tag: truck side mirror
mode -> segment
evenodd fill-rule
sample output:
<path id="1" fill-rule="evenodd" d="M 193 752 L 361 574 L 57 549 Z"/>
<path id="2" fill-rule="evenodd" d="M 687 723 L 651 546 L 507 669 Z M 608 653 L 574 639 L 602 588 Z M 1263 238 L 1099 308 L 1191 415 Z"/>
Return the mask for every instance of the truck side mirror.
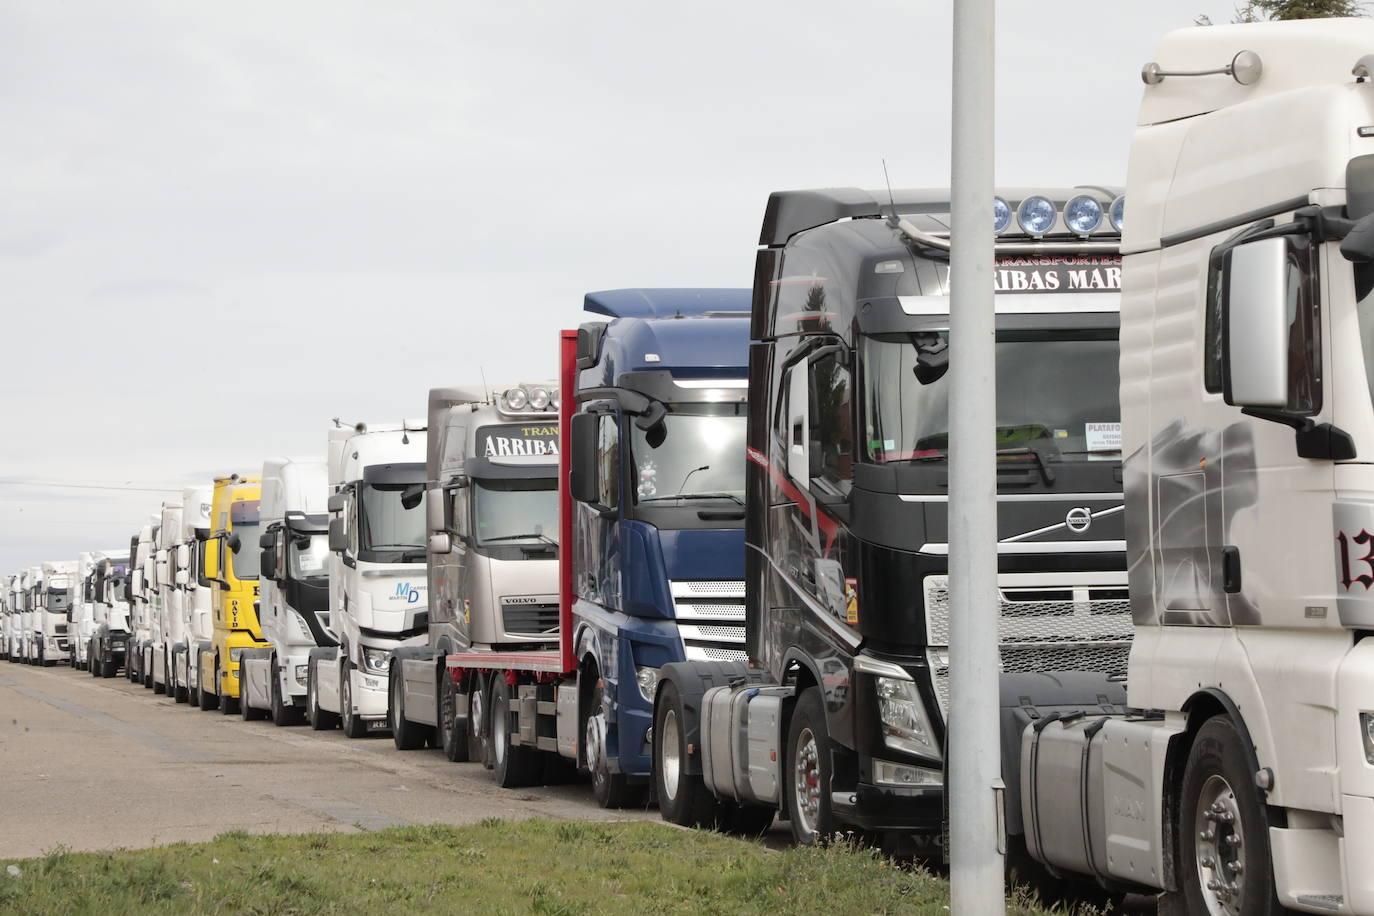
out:
<path id="1" fill-rule="evenodd" d="M 1285 238 L 1277 237 L 1241 244 L 1224 252 L 1221 273 L 1223 359 L 1225 401 L 1232 406 L 1270 408 L 1284 408 L 1288 401 L 1288 247 Z"/>
<path id="2" fill-rule="evenodd" d="M 430 492 L 426 502 L 426 525 L 431 537 L 438 532 L 447 531 L 448 521 L 446 517 L 446 495 L 444 490 L 437 488 Z"/>
<path id="3" fill-rule="evenodd" d="M 570 492 L 574 500 L 594 505 L 598 502 L 597 469 L 598 422 L 600 414 L 579 413 L 572 416 L 570 435 L 571 441 L 569 479 Z"/>
<path id="4" fill-rule="evenodd" d="M 337 518 L 330 521 L 328 530 L 329 550 L 336 552 L 342 552 L 347 549 L 348 543 L 346 524 L 346 519 Z"/>
<path id="5" fill-rule="evenodd" d="M 189 583 L 189 578 L 187 569 L 183 567 L 177 569 L 174 575 L 174 584 L 180 587 L 186 587 Z"/>
<path id="6" fill-rule="evenodd" d="M 402 491 L 401 502 L 403 508 L 407 510 L 412 510 L 420 505 L 425 493 L 425 484 L 421 483 L 416 483 L 408 486 Z"/>
<path id="7" fill-rule="evenodd" d="M 429 553 L 436 555 L 445 555 L 452 552 L 452 543 L 451 536 L 446 532 L 434 532 L 429 535 L 428 542 L 428 547 Z"/>
<path id="8" fill-rule="evenodd" d="M 329 496 L 327 503 L 327 511 L 332 514 L 337 513 L 343 510 L 345 503 L 345 495 L 342 493 L 336 493 Z"/>
<path id="9" fill-rule="evenodd" d="M 261 548 L 260 561 L 260 575 L 264 578 L 270 580 L 275 580 L 276 556 L 276 549 L 273 536 L 266 536 L 271 543 Z"/>
<path id="10" fill-rule="evenodd" d="M 236 532 L 232 532 L 227 536 L 226 545 L 231 552 L 237 554 L 242 546 L 242 542 L 240 537 Z"/>

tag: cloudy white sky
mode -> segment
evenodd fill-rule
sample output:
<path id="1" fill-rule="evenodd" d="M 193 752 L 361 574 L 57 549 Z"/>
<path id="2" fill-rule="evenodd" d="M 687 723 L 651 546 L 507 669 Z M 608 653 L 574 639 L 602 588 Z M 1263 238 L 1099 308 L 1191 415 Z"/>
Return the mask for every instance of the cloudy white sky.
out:
<path id="1" fill-rule="evenodd" d="M 686 4 L 632 2 L 286 2 L 186 3 L 181 0 L 0 0 L 0 572 L 123 542 L 164 497 L 156 492 L 60 488 L 14 481 L 154 487 L 206 482 L 212 474 L 256 470 L 267 454 L 322 455 L 328 418 L 384 420 L 422 414 L 432 385 L 551 375 L 556 329 L 579 322 L 581 294 L 592 289 L 645 285 L 748 286 L 763 203 L 775 188 L 882 184 L 882 157 L 899 187 L 948 184 L 950 0 L 701 0 Z M 999 4 L 997 179 L 1007 185 L 1122 183 L 1143 64 L 1160 35 L 1204 13 L 1225 22 L 1232 5 L 1204 0 L 1006 0 Z"/>

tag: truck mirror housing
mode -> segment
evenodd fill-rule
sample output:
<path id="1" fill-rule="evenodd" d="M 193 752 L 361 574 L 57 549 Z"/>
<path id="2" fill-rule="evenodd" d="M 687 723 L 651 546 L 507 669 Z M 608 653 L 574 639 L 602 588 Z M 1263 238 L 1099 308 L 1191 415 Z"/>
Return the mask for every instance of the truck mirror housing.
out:
<path id="1" fill-rule="evenodd" d="M 438 489 L 430 493 L 426 503 L 426 519 L 427 529 L 433 538 L 434 533 L 445 531 L 447 528 L 445 491 Z"/>
<path id="2" fill-rule="evenodd" d="M 569 478 L 570 493 L 576 501 L 596 505 L 598 493 L 596 473 L 597 461 L 598 414 L 579 413 L 572 416 L 570 434 L 571 442 Z"/>
<path id="3" fill-rule="evenodd" d="M 270 542 L 261 548 L 260 567 L 259 573 L 263 578 L 275 581 L 274 571 L 276 566 L 276 550 L 273 536 L 267 535 L 262 538 Z"/>
<path id="4" fill-rule="evenodd" d="M 450 535 L 446 532 L 434 532 L 429 535 L 428 542 L 428 549 L 431 554 L 438 555 L 445 555 L 452 552 L 452 544 Z"/>
<path id="5" fill-rule="evenodd" d="M 259 535 L 259 547 L 266 548 L 273 546 L 275 539 L 275 532 L 270 532 Z"/>
<path id="6" fill-rule="evenodd" d="M 188 572 L 184 567 L 176 570 L 174 577 L 174 584 L 178 586 L 185 587 L 189 582 Z"/>
<path id="7" fill-rule="evenodd" d="M 1282 408 L 1288 403 L 1288 357 L 1289 327 L 1287 282 L 1288 268 L 1287 241 L 1280 237 L 1240 244 L 1223 254 L 1222 279 L 1222 319 L 1225 377 L 1225 401 L 1232 406 Z"/>
<path id="8" fill-rule="evenodd" d="M 241 537 L 235 532 L 231 532 L 226 541 L 226 546 L 234 553 L 238 553 L 242 545 Z"/>
<path id="9" fill-rule="evenodd" d="M 336 493 L 328 497 L 327 504 L 327 511 L 332 514 L 337 513 L 343 510 L 345 502 L 344 494 L 340 493 Z"/>
<path id="10" fill-rule="evenodd" d="M 345 519 L 338 518 L 330 521 L 328 534 L 329 540 L 329 550 L 337 552 L 345 551 L 348 545 Z"/>
<path id="11" fill-rule="evenodd" d="M 401 501 L 403 508 L 410 510 L 418 507 L 424 496 L 425 492 L 425 484 L 421 483 L 408 485 L 403 491 Z"/>
<path id="12" fill-rule="evenodd" d="M 176 547 L 175 554 L 175 562 L 178 567 L 183 569 L 189 565 L 190 557 L 189 547 L 185 544 L 181 544 Z"/>

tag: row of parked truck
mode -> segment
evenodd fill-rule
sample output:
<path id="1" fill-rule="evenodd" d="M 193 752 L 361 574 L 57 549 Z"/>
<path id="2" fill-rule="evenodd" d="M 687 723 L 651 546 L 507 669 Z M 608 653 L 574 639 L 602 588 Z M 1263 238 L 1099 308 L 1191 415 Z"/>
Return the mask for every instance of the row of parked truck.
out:
<path id="1" fill-rule="evenodd" d="M 225 476 L 166 502 L 125 547 L 31 568 L 7 580 L 4 649 L 13 660 L 71 662 L 106 678 L 119 670 L 180 702 L 361 736 L 388 732 L 398 749 L 439 748 L 449 759 L 486 765 L 505 788 L 561 779 L 582 770 L 602 806 L 656 804 L 671 822 L 756 832 L 781 814 L 800 843 L 849 829 L 896 848 L 935 854 L 943 846 L 946 730 L 959 721 L 949 695 L 948 456 L 949 196 L 835 189 L 773 193 L 765 209 L 753 289 L 628 289 L 588 294 L 582 306 L 602 319 L 559 333 L 559 362 L 519 383 L 431 390 L 424 419 L 328 428 L 322 460 L 266 460 L 260 473 Z M 1373 912 L 1374 799 L 1374 484 L 1366 456 L 1374 450 L 1374 86 L 1374 24 L 1347 21 L 1191 29 L 1168 36 L 1150 66 L 1130 165 L 1131 231 L 1118 189 L 1006 190 L 995 200 L 999 603 L 1003 782 L 995 786 L 1006 844 L 1055 874 L 1119 891 L 1162 891 L 1161 908 L 1174 913 Z"/>

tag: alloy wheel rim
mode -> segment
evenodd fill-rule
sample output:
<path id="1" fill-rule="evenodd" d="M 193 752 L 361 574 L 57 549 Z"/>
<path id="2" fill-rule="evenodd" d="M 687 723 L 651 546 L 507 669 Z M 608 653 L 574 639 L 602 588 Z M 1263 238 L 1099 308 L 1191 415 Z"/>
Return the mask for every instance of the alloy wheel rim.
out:
<path id="1" fill-rule="evenodd" d="M 1195 848 L 1195 868 L 1200 891 L 1210 916 L 1238 916 L 1244 911 L 1245 898 L 1243 822 L 1239 804 L 1228 781 L 1219 774 L 1214 774 L 1205 781 L 1199 795 L 1194 827 L 1197 837 Z"/>
<path id="2" fill-rule="evenodd" d="M 507 750 L 509 742 L 507 731 L 507 706 L 498 698 L 494 702 L 493 724 L 492 729 L 495 759 L 498 766 L 504 765 Z"/>
<path id="3" fill-rule="evenodd" d="M 661 738 L 661 765 L 663 776 L 662 792 L 669 802 L 675 801 L 681 770 L 681 746 L 676 711 L 670 708 L 663 717 L 663 734 Z"/>
<path id="4" fill-rule="evenodd" d="M 799 821 L 804 833 L 815 834 L 819 815 L 820 801 L 820 776 L 819 755 L 816 739 L 810 728 L 804 728 L 799 735 L 793 770 L 794 815 Z"/>
<path id="5" fill-rule="evenodd" d="M 483 693 L 480 687 L 472 691 L 470 696 L 469 725 L 470 733 L 480 739 L 482 732 L 484 706 Z"/>

